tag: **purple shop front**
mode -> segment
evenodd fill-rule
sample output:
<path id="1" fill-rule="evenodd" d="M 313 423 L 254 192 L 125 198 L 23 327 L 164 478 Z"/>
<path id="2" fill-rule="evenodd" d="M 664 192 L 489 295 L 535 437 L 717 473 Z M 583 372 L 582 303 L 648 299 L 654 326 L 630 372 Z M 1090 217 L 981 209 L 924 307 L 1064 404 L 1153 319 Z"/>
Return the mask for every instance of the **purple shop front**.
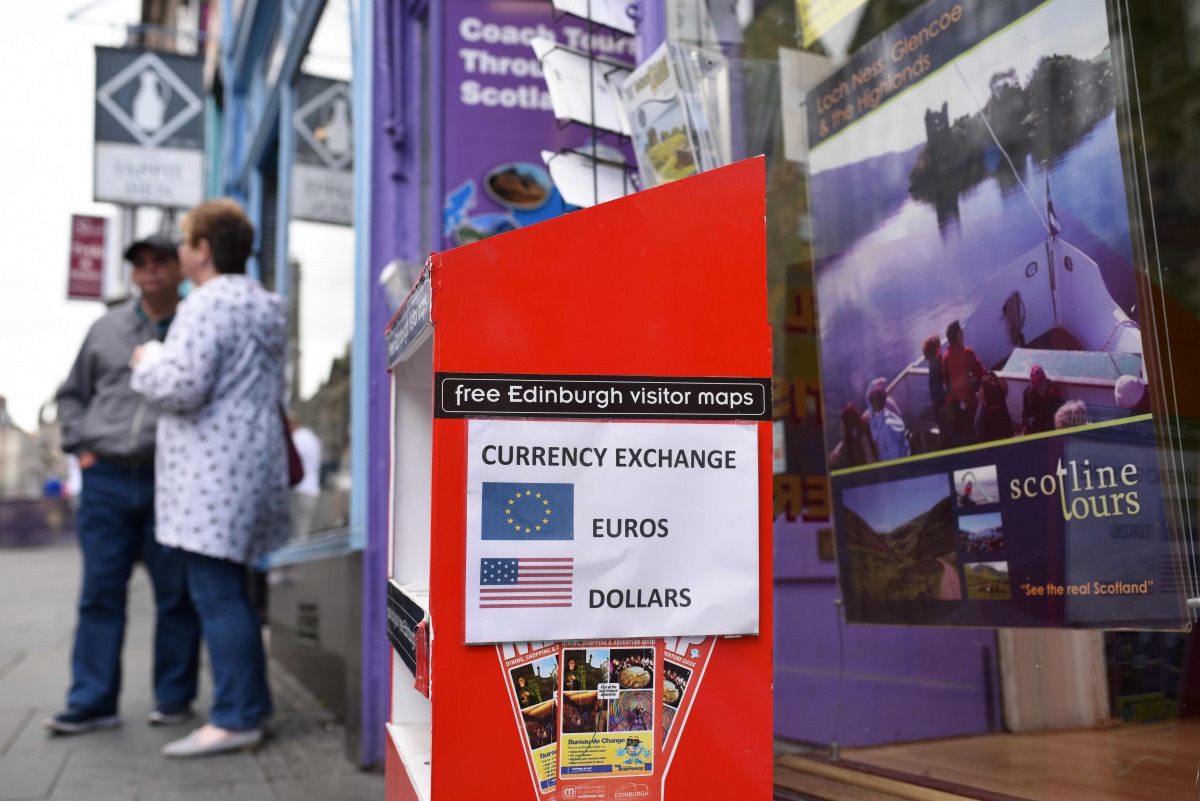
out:
<path id="1" fill-rule="evenodd" d="M 549 181 L 541 152 L 587 147 L 593 133 L 586 126 L 556 122 L 530 38 L 552 36 L 561 44 L 633 63 L 636 52 L 649 53 L 660 43 L 665 25 L 665 2 L 647 2 L 637 42 L 600 30 L 589 43 L 585 23 L 569 17 L 556 21 L 550 0 L 448 0 L 428 5 L 423 19 L 404 4 L 378 4 L 377 31 L 372 129 L 371 259 L 374 271 L 396 258 L 420 264 L 431 249 L 444 249 L 547 219 L 569 210 Z M 832 549 L 821 546 L 819 532 L 831 524 L 779 514 L 776 521 L 776 632 L 775 718 L 777 735 L 812 742 L 857 745 L 985 732 L 998 727 L 994 632 L 987 629 L 946 629 L 893 626 L 847 626 L 841 622 Z M 385 598 L 388 451 L 385 436 L 376 436 L 369 443 L 368 597 Z M 386 704 L 387 649 L 381 604 L 364 616 L 364 633 L 370 637 L 363 708 L 367 732 L 379 731 Z M 382 336 L 371 338 L 370 430 L 388 431 L 388 397 Z M 382 331 L 393 311 L 378 285 L 372 291 L 371 330 Z M 600 139 L 597 156 L 628 155 L 621 143 L 609 135 Z M 419 144 L 421 119 L 428 119 L 425 144 Z M 370 751 L 382 745 L 371 741 L 363 750 Z"/>

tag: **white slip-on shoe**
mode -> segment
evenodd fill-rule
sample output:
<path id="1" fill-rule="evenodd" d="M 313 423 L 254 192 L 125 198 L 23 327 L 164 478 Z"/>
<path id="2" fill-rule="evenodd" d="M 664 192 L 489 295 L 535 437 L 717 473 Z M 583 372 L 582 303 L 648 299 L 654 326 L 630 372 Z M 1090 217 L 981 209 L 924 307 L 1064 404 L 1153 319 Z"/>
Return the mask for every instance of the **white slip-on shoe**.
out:
<path id="1" fill-rule="evenodd" d="M 185 737 L 167 744 L 161 749 L 162 756 L 170 758 L 187 758 L 211 755 L 241 750 L 254 751 L 262 741 L 262 730 L 258 728 L 243 730 L 229 730 L 206 724 Z"/>

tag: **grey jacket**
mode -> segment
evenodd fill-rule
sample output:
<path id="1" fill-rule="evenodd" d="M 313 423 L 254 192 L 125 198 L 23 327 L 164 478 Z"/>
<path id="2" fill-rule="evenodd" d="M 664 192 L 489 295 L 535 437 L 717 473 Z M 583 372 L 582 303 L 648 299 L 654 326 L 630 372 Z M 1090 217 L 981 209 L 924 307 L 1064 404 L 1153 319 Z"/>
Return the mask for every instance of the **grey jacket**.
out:
<path id="1" fill-rule="evenodd" d="M 62 427 L 62 448 L 69 453 L 93 452 L 102 459 L 153 461 L 158 410 L 130 387 L 131 372 L 128 364 L 135 347 L 158 338 L 158 326 L 137 312 L 138 299 L 132 299 L 112 309 L 93 324 L 86 337 L 68 377 L 56 394 L 58 417 Z"/>

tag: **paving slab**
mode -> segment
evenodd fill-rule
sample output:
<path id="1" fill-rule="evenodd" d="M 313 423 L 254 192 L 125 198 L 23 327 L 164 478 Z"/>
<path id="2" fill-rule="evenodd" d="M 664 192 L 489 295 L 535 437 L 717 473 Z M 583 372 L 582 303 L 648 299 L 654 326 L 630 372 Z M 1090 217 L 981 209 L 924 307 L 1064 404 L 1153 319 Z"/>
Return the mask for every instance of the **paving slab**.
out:
<path id="1" fill-rule="evenodd" d="M 272 786 L 264 783 L 255 784 L 234 784 L 221 787 L 196 790 L 144 790 L 137 795 L 136 801 L 279 801 L 278 797 L 273 791 Z M 325 801 L 343 801 L 340 796 L 328 796 Z"/>
<path id="2" fill-rule="evenodd" d="M 360 773 L 354 773 L 301 781 L 276 781 L 271 785 L 279 801 L 369 801 L 382 801 L 384 795 L 381 777 Z"/>
<path id="3" fill-rule="evenodd" d="M 0 708 L 27 707 L 34 705 L 62 705 L 69 685 L 69 652 L 61 649 L 38 649 L 28 651 L 23 658 L 5 672 L 0 681 Z"/>
<path id="4" fill-rule="evenodd" d="M 20 799 L 49 797 L 69 757 L 69 753 L 40 753 L 38 754 L 9 754 L 0 758 L 0 801 L 14 801 Z"/>
<path id="5" fill-rule="evenodd" d="M 128 742 L 113 749 L 113 743 L 104 743 L 102 749 L 93 741 L 74 749 L 51 798 L 58 800 L 84 801 L 93 789 L 113 793 L 124 792 L 129 799 L 137 793 L 155 792 L 215 790 L 232 785 L 265 784 L 266 778 L 252 755 L 239 753 L 201 759 L 169 760 L 162 757 L 156 748 L 139 748 Z"/>
<path id="6" fill-rule="evenodd" d="M 34 708 L 0 708 L 0 758 L 7 753 L 19 736 L 21 732 L 31 721 L 35 712 Z"/>

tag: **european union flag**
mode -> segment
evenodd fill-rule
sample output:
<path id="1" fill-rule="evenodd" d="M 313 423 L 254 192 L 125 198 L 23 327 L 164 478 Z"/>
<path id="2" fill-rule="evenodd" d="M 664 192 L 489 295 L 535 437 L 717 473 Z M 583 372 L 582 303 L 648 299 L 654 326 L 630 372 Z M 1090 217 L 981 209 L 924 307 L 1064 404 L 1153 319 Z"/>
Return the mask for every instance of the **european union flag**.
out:
<path id="1" fill-rule="evenodd" d="M 482 540 L 544 541 L 573 539 L 573 483 L 524 483 L 482 482 Z"/>

